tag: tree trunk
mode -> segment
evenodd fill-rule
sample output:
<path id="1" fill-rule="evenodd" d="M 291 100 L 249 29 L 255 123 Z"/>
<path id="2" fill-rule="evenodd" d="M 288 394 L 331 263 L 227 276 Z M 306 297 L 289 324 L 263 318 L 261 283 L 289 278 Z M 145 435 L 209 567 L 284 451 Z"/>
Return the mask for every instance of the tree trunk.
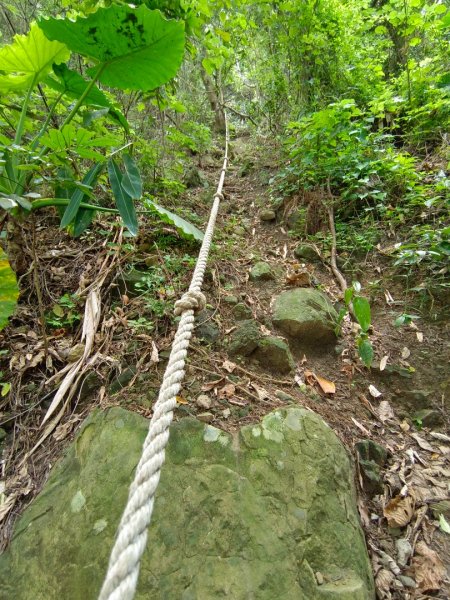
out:
<path id="1" fill-rule="evenodd" d="M 214 131 L 220 133 L 224 133 L 226 128 L 225 121 L 225 116 L 223 106 L 218 96 L 213 80 L 203 67 L 201 65 L 201 75 L 205 88 L 206 93 L 212 110 L 214 114 Z"/>

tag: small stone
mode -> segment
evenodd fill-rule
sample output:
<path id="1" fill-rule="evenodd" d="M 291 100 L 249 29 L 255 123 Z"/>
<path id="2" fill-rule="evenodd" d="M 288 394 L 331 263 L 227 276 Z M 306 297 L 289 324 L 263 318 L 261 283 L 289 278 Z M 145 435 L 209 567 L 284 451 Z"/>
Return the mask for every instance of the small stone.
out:
<path id="1" fill-rule="evenodd" d="M 413 420 L 419 423 L 424 427 L 430 427 L 428 428 L 438 427 L 444 424 L 444 420 L 440 412 L 436 410 L 430 409 L 423 409 L 418 411 L 413 414 Z"/>
<path id="2" fill-rule="evenodd" d="M 197 406 L 205 410 L 207 410 L 211 408 L 212 403 L 212 399 L 208 396 L 205 394 L 201 394 L 196 400 L 196 402 Z"/>
<path id="3" fill-rule="evenodd" d="M 213 319 L 213 314 L 214 314 L 211 310 L 205 309 L 199 313 L 196 317 L 196 324 L 195 333 L 196 337 L 202 340 L 208 344 L 213 344 L 219 339 L 220 335 L 219 329 Z"/>
<path id="4" fill-rule="evenodd" d="M 261 338 L 261 333 L 257 322 L 253 320 L 244 320 L 239 323 L 236 329 L 232 332 L 229 347 L 229 352 L 231 356 L 236 354 L 244 356 L 249 356 L 258 346 L 259 339 Z"/>
<path id="5" fill-rule="evenodd" d="M 374 461 L 370 461 L 359 459 L 359 463 L 363 481 L 363 485 L 368 494 L 372 496 L 383 493 L 384 489 L 380 468 Z"/>
<path id="6" fill-rule="evenodd" d="M 296 367 L 291 353 L 289 347 L 285 341 L 275 336 L 268 336 L 261 339 L 258 344 L 258 348 L 256 353 L 256 357 L 261 366 L 269 369 L 270 371 L 283 374 L 288 373 Z"/>
<path id="7" fill-rule="evenodd" d="M 277 398 L 285 402 L 295 402 L 295 399 L 290 395 L 281 390 L 276 390 L 275 395 Z"/>
<path id="8" fill-rule="evenodd" d="M 260 212 L 260 217 L 261 221 L 267 222 L 274 221 L 276 218 L 276 212 L 271 209 L 265 209 Z"/>
<path id="9" fill-rule="evenodd" d="M 403 585 L 405 587 L 414 589 L 417 587 L 416 583 L 411 577 L 403 575 L 399 575 L 397 578 Z"/>
<path id="10" fill-rule="evenodd" d="M 83 356 L 85 348 L 85 344 L 79 343 L 72 347 L 69 351 L 67 359 L 69 363 L 71 363 L 75 362 L 81 358 Z"/>
<path id="11" fill-rule="evenodd" d="M 306 260 L 311 261 L 317 261 L 321 259 L 316 249 L 312 246 L 305 244 L 300 244 L 294 249 L 294 254 L 297 258 Z"/>
<path id="12" fill-rule="evenodd" d="M 109 387 L 109 393 L 113 394 L 120 391 L 123 388 L 132 380 L 136 372 L 134 367 L 128 368 L 128 367 L 123 369 L 123 371 L 114 379 Z"/>
<path id="13" fill-rule="evenodd" d="M 144 262 L 147 267 L 153 267 L 159 264 L 159 256 L 157 255 L 150 255 L 145 258 Z"/>
<path id="14" fill-rule="evenodd" d="M 205 423 L 211 423 L 214 419 L 214 414 L 210 412 L 205 412 L 197 415 L 197 419 Z"/>
<path id="15" fill-rule="evenodd" d="M 244 320 L 251 319 L 252 317 L 252 311 L 250 307 L 243 303 L 237 303 L 233 308 L 232 312 L 235 319 L 239 321 Z"/>
<path id="16" fill-rule="evenodd" d="M 234 228 L 234 234 L 237 236 L 241 237 L 245 235 L 246 233 L 246 231 L 244 227 L 238 226 Z"/>
<path id="17" fill-rule="evenodd" d="M 320 587 L 321 584 L 322 586 L 324 582 L 324 578 L 321 572 L 316 572 L 315 575 L 317 583 Z"/>
<path id="18" fill-rule="evenodd" d="M 263 281 L 274 280 L 276 277 L 272 270 L 271 266 L 267 263 L 260 261 L 255 264 L 252 268 L 250 272 L 250 281 Z"/>
<path id="19" fill-rule="evenodd" d="M 412 409 L 419 410 L 431 408 L 432 394 L 430 391 L 422 390 L 413 390 L 400 390 L 398 394 L 399 396 L 399 401 Z"/>
<path id="20" fill-rule="evenodd" d="M 227 408 L 223 410 L 222 413 L 223 418 L 227 419 L 229 418 L 231 414 L 231 410 L 228 408 Z"/>
<path id="21" fill-rule="evenodd" d="M 234 295 L 227 295 L 229 296 L 224 296 L 223 301 L 228 304 L 231 305 L 237 305 L 239 301 L 239 299 Z"/>
<path id="22" fill-rule="evenodd" d="M 361 458 L 365 460 L 369 460 L 374 462 L 379 466 L 383 467 L 386 462 L 387 458 L 387 451 L 384 447 L 377 443 L 372 440 L 363 440 L 355 444 L 355 448 Z"/>

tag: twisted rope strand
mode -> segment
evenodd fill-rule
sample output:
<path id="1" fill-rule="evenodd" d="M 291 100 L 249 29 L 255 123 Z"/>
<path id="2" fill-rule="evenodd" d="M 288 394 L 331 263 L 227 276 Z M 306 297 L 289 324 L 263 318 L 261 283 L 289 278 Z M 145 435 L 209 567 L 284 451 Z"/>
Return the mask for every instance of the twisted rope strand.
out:
<path id="1" fill-rule="evenodd" d="M 169 427 L 173 418 L 173 411 L 176 406 L 176 397 L 180 390 L 184 375 L 185 359 L 194 327 L 194 311 L 205 307 L 206 301 L 201 291 L 209 252 L 220 202 L 223 198 L 222 190 L 228 163 L 228 130 L 226 130 L 225 156 L 208 223 L 188 292 L 175 304 L 175 315 L 181 315 L 168 363 L 143 448 L 142 454 L 136 470 L 134 479 L 130 487 L 128 500 L 118 528 L 116 539 L 111 554 L 107 573 L 98 600 L 133 600 L 138 580 L 140 560 L 145 549 L 147 540 L 147 531 L 152 515 L 155 493 L 159 482 L 161 469 L 165 459 L 165 450 L 169 437 Z"/>

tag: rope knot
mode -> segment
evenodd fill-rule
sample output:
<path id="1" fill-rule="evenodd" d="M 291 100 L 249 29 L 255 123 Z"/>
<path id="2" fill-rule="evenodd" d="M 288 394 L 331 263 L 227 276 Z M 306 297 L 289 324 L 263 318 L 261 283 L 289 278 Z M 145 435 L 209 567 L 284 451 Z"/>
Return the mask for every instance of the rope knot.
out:
<path id="1" fill-rule="evenodd" d="M 214 198 L 219 198 L 220 201 L 223 201 L 224 200 L 224 196 L 223 193 L 219 192 L 217 192 L 214 194 Z"/>
<path id="2" fill-rule="evenodd" d="M 188 291 L 177 301 L 175 303 L 174 313 L 176 317 L 177 316 L 181 315 L 184 311 L 189 310 L 194 310 L 194 312 L 198 312 L 202 310 L 206 307 L 206 297 L 202 292 L 198 291 Z"/>

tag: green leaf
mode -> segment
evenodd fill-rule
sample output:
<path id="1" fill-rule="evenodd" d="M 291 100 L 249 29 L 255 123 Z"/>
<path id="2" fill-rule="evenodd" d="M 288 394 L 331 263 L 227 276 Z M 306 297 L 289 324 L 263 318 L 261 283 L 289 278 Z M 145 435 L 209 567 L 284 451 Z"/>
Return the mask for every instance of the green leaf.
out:
<path id="1" fill-rule="evenodd" d="M 76 99 L 81 97 L 89 83 L 77 72 L 70 69 L 64 63 L 59 65 L 53 64 L 53 71 L 59 79 L 59 81 L 50 76 L 46 80 L 46 84 L 54 90 L 61 92 L 70 97 Z M 95 106 L 107 108 L 111 118 L 116 121 L 128 132 L 129 130 L 129 125 L 124 115 L 117 109 L 113 105 L 103 92 L 96 86 L 94 85 L 84 99 L 83 104 L 87 106 Z"/>
<path id="2" fill-rule="evenodd" d="M 162 221 L 175 226 L 180 233 L 185 237 L 189 239 L 194 239 L 198 241 L 203 241 L 204 234 L 195 226 L 179 216 L 150 200 L 146 200 L 145 203 L 147 207 L 158 215 Z"/>
<path id="3" fill-rule="evenodd" d="M 76 189 L 72 195 L 69 203 L 63 215 L 60 225 L 61 229 L 68 226 L 75 218 L 79 210 L 80 204 L 87 195 L 82 189 Z M 98 163 L 89 170 L 82 181 L 83 185 L 91 187 L 95 184 L 103 168 L 103 164 Z"/>
<path id="4" fill-rule="evenodd" d="M 445 517 L 443 514 L 440 514 L 439 517 L 439 526 L 442 531 L 448 534 L 450 534 L 450 526 Z"/>
<path id="5" fill-rule="evenodd" d="M 138 229 L 137 216 L 132 198 L 126 193 L 121 184 L 123 176 L 114 160 L 109 158 L 108 165 L 108 172 L 112 190 L 116 201 L 117 207 L 125 225 L 133 236 L 137 235 Z"/>
<path id="6" fill-rule="evenodd" d="M 0 330 L 4 328 L 8 321 L 8 318 L 13 314 L 19 294 L 19 290 L 15 275 L 9 264 L 9 262 L 4 252 L 0 247 Z"/>
<path id="7" fill-rule="evenodd" d="M 139 199 L 142 195 L 142 183 L 139 171 L 137 166 L 130 154 L 126 153 L 123 156 L 123 161 L 125 169 L 125 173 L 122 179 L 121 184 L 126 193 L 133 199 Z"/>
<path id="8" fill-rule="evenodd" d="M 75 238 L 80 236 L 91 224 L 95 216 L 96 211 L 82 208 L 80 208 L 77 213 L 73 223 L 73 229 L 72 234 Z"/>
<path id="9" fill-rule="evenodd" d="M 347 306 L 349 305 L 354 294 L 354 290 L 353 287 L 350 287 L 346 289 L 344 293 L 344 299 L 345 303 Z"/>
<path id="10" fill-rule="evenodd" d="M 72 50 L 95 61 L 97 65 L 88 71 L 91 75 L 98 74 L 99 81 L 111 87 L 148 91 L 156 88 L 173 78 L 177 72 L 182 60 L 184 49 L 184 26 L 182 22 L 165 19 L 158 10 L 150 10 L 143 5 L 136 9 L 126 6 L 113 5 L 108 8 L 101 8 L 86 18 L 79 18 L 75 21 L 50 18 L 40 20 L 39 25 L 50 39 L 62 41 Z"/>
<path id="11" fill-rule="evenodd" d="M 359 355 L 365 366 L 370 367 L 372 363 L 374 355 L 373 348 L 371 343 L 368 339 L 364 338 L 360 338 L 358 341 L 358 349 Z"/>
<path id="12" fill-rule="evenodd" d="M 33 23 L 27 35 L 15 35 L 13 43 L 0 49 L 0 61 L 1 71 L 6 74 L 0 76 L 0 91 L 6 93 L 13 91 L 18 92 L 29 88 L 32 82 L 36 83 L 45 78 L 50 71 L 53 63 L 60 63 L 69 59 L 70 53 L 65 44 L 58 41 L 49 41 L 37 24 Z"/>
<path id="13" fill-rule="evenodd" d="M 370 305 L 367 299 L 360 296 L 356 296 L 353 300 L 353 307 L 355 316 L 363 332 L 367 332 L 370 326 L 371 322 L 371 316 Z"/>
<path id="14" fill-rule="evenodd" d="M 50 129 L 42 136 L 41 141 L 45 146 L 58 153 L 65 153 L 70 150 L 79 154 L 80 156 L 89 158 L 86 153 L 92 152 L 92 148 L 97 147 L 101 148 L 113 146 L 117 143 L 117 138 L 110 136 L 105 136 L 95 137 L 95 132 L 83 128 L 72 124 L 68 124 L 61 129 Z"/>

